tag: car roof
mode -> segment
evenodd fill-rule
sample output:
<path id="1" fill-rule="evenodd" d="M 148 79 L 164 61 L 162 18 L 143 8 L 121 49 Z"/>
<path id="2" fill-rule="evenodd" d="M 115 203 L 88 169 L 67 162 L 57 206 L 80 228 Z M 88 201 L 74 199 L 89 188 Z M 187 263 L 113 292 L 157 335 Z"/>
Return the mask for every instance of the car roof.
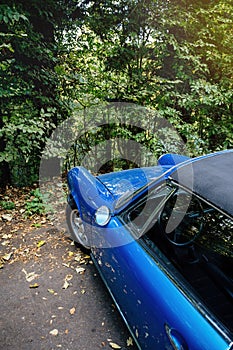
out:
<path id="1" fill-rule="evenodd" d="M 200 157 L 184 163 L 177 167 L 175 171 L 169 177 L 180 185 L 185 187 L 212 204 L 232 217 L 233 217 L 233 150 L 229 150 L 227 151 L 217 152 L 209 155 Z"/>

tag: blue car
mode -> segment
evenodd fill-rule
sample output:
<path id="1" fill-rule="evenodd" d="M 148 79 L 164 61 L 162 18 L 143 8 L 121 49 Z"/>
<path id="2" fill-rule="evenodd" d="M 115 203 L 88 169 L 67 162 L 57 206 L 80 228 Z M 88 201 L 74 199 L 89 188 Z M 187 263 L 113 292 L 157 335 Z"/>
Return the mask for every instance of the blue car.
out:
<path id="1" fill-rule="evenodd" d="M 233 349 L 233 215 L 233 149 L 191 159 L 177 154 L 166 154 L 159 158 L 157 166 L 145 168 L 139 168 L 94 176 L 83 167 L 75 167 L 68 172 L 69 191 L 67 210 L 67 223 L 72 239 L 89 251 L 96 266 L 133 337 L 139 349 L 219 350 L 228 350 Z"/>

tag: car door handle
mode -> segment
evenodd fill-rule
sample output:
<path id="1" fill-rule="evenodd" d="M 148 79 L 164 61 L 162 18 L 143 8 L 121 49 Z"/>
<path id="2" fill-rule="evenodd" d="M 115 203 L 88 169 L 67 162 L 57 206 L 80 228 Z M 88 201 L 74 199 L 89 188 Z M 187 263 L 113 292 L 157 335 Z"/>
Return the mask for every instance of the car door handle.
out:
<path id="1" fill-rule="evenodd" d="M 166 324 L 165 325 L 165 330 L 171 344 L 174 349 L 175 350 L 188 350 L 188 346 L 182 335 L 175 329 L 171 327 Z"/>

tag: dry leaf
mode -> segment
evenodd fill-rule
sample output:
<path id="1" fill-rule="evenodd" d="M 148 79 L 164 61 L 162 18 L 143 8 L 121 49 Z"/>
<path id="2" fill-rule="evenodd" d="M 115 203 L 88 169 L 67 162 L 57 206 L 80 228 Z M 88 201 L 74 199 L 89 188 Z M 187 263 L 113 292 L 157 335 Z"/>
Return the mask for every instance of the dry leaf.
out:
<path id="1" fill-rule="evenodd" d="M 63 285 L 62 288 L 63 289 L 67 289 L 69 286 L 69 284 L 67 280 L 65 280 Z"/>
<path id="2" fill-rule="evenodd" d="M 117 349 L 121 349 L 121 345 L 120 347 L 118 344 L 111 342 L 108 344 L 112 347 L 110 348 Z"/>
<path id="3" fill-rule="evenodd" d="M 12 234 L 5 234 L 1 237 L 4 239 L 8 239 L 12 237 Z"/>
<path id="4" fill-rule="evenodd" d="M 127 348 L 129 346 L 133 346 L 133 340 L 130 336 L 127 340 Z"/>
<path id="5" fill-rule="evenodd" d="M 9 261 L 13 253 L 11 252 L 7 254 L 6 254 L 2 257 L 5 261 Z"/>
<path id="6" fill-rule="evenodd" d="M 1 243 L 3 246 L 6 246 L 10 244 L 10 241 L 8 240 L 6 240 Z"/>
<path id="7" fill-rule="evenodd" d="M 69 275 L 66 275 L 64 283 L 62 288 L 65 289 L 67 289 L 68 288 L 70 284 L 69 285 L 68 281 L 72 280 L 73 276 L 72 274 L 67 274 Z"/>
<path id="8" fill-rule="evenodd" d="M 35 284 L 32 284 L 28 287 L 33 288 L 38 288 L 39 286 L 39 284 L 37 283 L 33 283 Z"/>
<path id="9" fill-rule="evenodd" d="M 0 256 L 0 269 L 4 267 L 4 262 L 2 258 Z"/>
<path id="10" fill-rule="evenodd" d="M 90 255 L 86 255 L 85 254 L 84 259 L 90 259 Z"/>
<path id="11" fill-rule="evenodd" d="M 85 268 L 81 267 L 77 267 L 76 270 L 77 273 L 82 274 L 85 272 Z"/>
<path id="12" fill-rule="evenodd" d="M 66 264 L 67 263 L 62 263 L 62 265 L 68 268 L 70 267 L 70 263 Z"/>
<path id="13" fill-rule="evenodd" d="M 25 269 L 21 269 L 23 270 L 21 271 L 25 273 L 27 282 L 31 282 L 36 278 L 39 276 L 33 272 L 27 273 Z"/>
<path id="14" fill-rule="evenodd" d="M 56 292 L 52 289 L 48 289 L 48 291 L 50 294 L 54 294 Z"/>
<path id="15" fill-rule="evenodd" d="M 47 243 L 43 240 L 41 240 L 37 242 L 37 248 L 39 248 L 45 244 Z"/>
<path id="16" fill-rule="evenodd" d="M 67 276 L 66 274 L 65 280 L 70 281 L 73 277 L 73 275 L 72 274 L 68 274 Z"/>
<path id="17" fill-rule="evenodd" d="M 75 307 L 74 307 L 70 309 L 70 314 L 73 315 L 74 314 L 76 310 Z"/>
<path id="18" fill-rule="evenodd" d="M 57 329 L 54 329 L 48 333 L 52 334 L 50 335 L 57 336 L 59 332 Z"/>
<path id="19" fill-rule="evenodd" d="M 78 262 L 80 262 L 81 258 L 81 256 L 79 255 L 77 255 L 74 260 Z"/>
<path id="20" fill-rule="evenodd" d="M 9 214 L 3 214 L 2 217 L 3 220 L 6 221 L 11 221 L 13 218 L 13 216 Z"/>

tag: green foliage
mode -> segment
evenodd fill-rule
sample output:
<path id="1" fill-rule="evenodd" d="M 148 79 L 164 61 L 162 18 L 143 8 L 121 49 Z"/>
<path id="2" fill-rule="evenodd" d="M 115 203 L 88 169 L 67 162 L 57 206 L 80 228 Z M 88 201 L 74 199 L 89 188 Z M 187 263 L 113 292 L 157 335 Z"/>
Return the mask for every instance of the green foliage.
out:
<path id="1" fill-rule="evenodd" d="M 55 37 L 59 33 L 61 22 L 60 16 L 64 6 L 52 0 L 48 2 L 35 1 L 28 6 L 23 2 L 8 1 L 8 5 L 0 5 L 0 19 L 2 26 L 2 32 L 0 36 L 0 48 L 2 58 L 0 64 L 0 95 L 1 99 L 0 110 L 1 117 L 0 124 L 0 174 L 16 185 L 28 185 L 38 179 L 38 170 L 41 152 L 46 141 L 52 131 L 69 113 L 69 109 L 60 99 L 59 93 L 60 77 L 55 71 L 55 66 L 59 63 L 58 52 L 60 43 Z"/>
<path id="2" fill-rule="evenodd" d="M 15 209 L 15 205 L 14 202 L 10 201 L 0 201 L 0 207 L 4 210 L 11 210 Z"/>
<path id="3" fill-rule="evenodd" d="M 83 124 L 81 112 L 77 113 L 77 118 L 78 124 L 74 124 L 70 127 L 75 131 L 76 139 L 73 145 L 67 154 L 65 161 L 66 171 L 73 166 L 81 164 L 95 173 L 124 169 L 135 167 L 150 166 L 155 164 L 158 157 L 164 153 L 169 152 L 179 153 L 184 151 L 182 140 L 176 131 L 169 123 L 165 123 L 165 118 L 161 113 L 139 106 L 133 104 L 123 103 L 116 103 L 85 109 L 83 115 Z M 59 154 L 63 154 L 63 146 L 58 144 Z"/>
<path id="4" fill-rule="evenodd" d="M 191 156 L 213 151 L 233 147 L 232 101 L 233 63 L 232 0 L 207 1 L 149 0 L 92 1 L 86 0 L 82 2 L 46 0 L 29 2 L 9 0 L 6 5 L 0 5 L 0 21 L 1 25 L 0 42 L 1 59 L 0 64 L 0 176 L 7 181 L 19 185 L 29 184 L 37 180 L 41 153 L 46 142 L 57 125 L 71 115 L 88 107 L 111 101 L 130 102 L 153 109 L 160 117 L 170 120 L 187 146 Z M 142 130 L 126 127 L 116 121 L 108 126 L 91 132 L 86 128 L 85 112 L 78 128 L 83 130 L 82 135 L 72 148 L 67 158 L 67 167 L 82 162 L 88 152 L 94 151 L 104 141 L 119 138 L 134 141 L 143 145 L 148 149 L 148 160 L 152 153 L 156 156 L 167 150 L 162 141 L 146 132 L 150 128 L 145 126 Z M 106 148 L 96 155 L 97 163 L 102 159 L 104 151 L 114 159 L 120 159 L 124 140 L 120 146 L 111 141 Z M 168 131 L 164 131 L 171 151 L 176 151 L 180 142 Z M 115 164 L 110 165 L 117 168 L 133 165 L 123 160 L 114 160 Z"/>
<path id="5" fill-rule="evenodd" d="M 42 215 L 46 213 L 47 209 L 48 209 L 46 204 L 45 203 L 44 198 L 42 194 L 39 189 L 40 188 L 36 188 L 36 189 L 31 191 L 30 195 L 30 199 L 26 201 L 25 206 L 25 214 L 27 217 L 32 216 L 36 214 L 38 215 Z"/>
<path id="6" fill-rule="evenodd" d="M 104 101 L 128 101 L 157 110 L 160 115 L 171 121 L 186 143 L 190 155 L 197 155 L 216 150 L 233 147 L 232 138 L 232 67 L 232 11 L 231 0 L 215 2 L 151 1 L 123 1 L 113 2 L 109 1 L 103 2 L 97 1 L 88 3 L 86 20 L 78 25 L 76 40 L 71 46 L 70 54 L 65 58 L 65 70 L 67 74 L 65 87 L 71 91 L 73 107 L 86 107 Z M 130 139 L 135 138 L 144 140 L 144 136 L 135 134 L 126 136 Z M 83 145 L 75 148 L 88 149 L 88 145 L 82 140 Z M 153 148 L 158 149 L 158 141 L 152 140 Z M 129 131 L 121 129 L 122 136 Z M 89 140 L 95 138 L 94 134 Z"/>

